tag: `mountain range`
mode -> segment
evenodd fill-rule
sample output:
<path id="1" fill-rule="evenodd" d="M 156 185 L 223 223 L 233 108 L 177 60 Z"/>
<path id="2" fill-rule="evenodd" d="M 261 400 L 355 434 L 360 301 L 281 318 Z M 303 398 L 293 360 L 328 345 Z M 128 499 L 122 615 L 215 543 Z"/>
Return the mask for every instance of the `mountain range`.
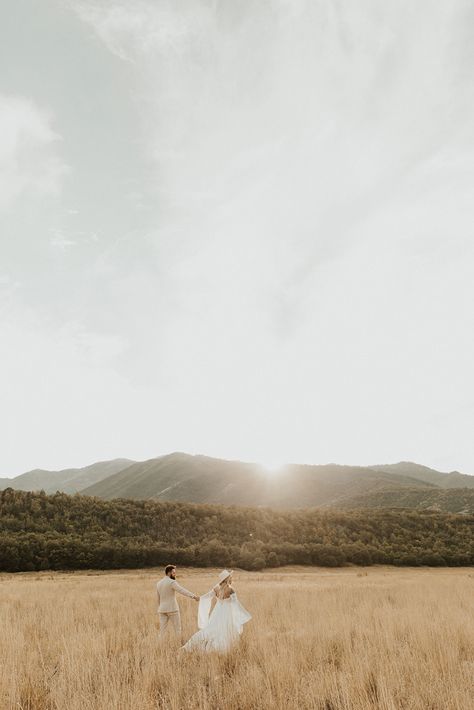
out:
<path id="1" fill-rule="evenodd" d="M 75 493 L 104 479 L 135 463 L 131 460 L 123 458 L 106 461 L 97 462 L 82 468 L 72 468 L 55 471 L 40 469 L 35 469 L 24 473 L 12 478 L 0 478 L 0 490 L 10 487 L 16 490 L 31 491 L 43 490 L 47 493 L 53 493 L 57 491 L 68 493 Z"/>
<path id="2" fill-rule="evenodd" d="M 0 489 L 8 487 L 20 490 L 43 490 L 47 493 L 61 492 L 75 493 L 107 499 L 121 498 L 162 500 L 252 506 L 269 506 L 279 508 L 326 507 L 376 507 L 430 509 L 465 513 L 474 512 L 474 477 L 455 471 L 446 473 L 412 462 L 366 466 L 354 466 L 334 464 L 314 465 L 287 464 L 272 474 L 259 464 L 225 460 L 176 452 L 140 462 L 124 459 L 98 462 L 85 467 L 55 471 L 36 469 L 10 479 L 0 479 Z"/>

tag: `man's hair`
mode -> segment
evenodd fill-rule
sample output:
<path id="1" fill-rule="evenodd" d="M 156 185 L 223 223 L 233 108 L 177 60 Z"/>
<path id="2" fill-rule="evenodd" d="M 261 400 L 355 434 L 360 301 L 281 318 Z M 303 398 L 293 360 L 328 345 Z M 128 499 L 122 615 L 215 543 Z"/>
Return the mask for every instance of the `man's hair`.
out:
<path id="1" fill-rule="evenodd" d="M 167 565 L 165 568 L 165 574 L 168 575 L 172 570 L 176 568 L 176 566 L 174 565 Z"/>

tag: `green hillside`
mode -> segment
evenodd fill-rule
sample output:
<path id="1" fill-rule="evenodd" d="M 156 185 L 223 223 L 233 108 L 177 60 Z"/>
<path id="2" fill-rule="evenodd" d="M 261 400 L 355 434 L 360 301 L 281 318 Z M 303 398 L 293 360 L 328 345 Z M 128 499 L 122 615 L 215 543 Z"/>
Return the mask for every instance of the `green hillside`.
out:
<path id="1" fill-rule="evenodd" d="M 338 505 L 348 498 L 396 482 L 399 486 L 424 487 L 428 485 L 410 477 L 373 470 L 369 467 L 345 466 L 334 464 L 312 466 L 308 465 L 288 465 L 272 475 L 260 465 L 178 453 L 169 455 L 134 464 L 92 486 L 84 489 L 82 493 L 108 499 L 118 498 L 172 500 L 188 502 L 297 508 L 305 506 Z"/>
<path id="2" fill-rule="evenodd" d="M 431 488 L 414 488 L 393 486 L 355 496 L 341 503 L 340 507 L 357 508 L 404 508 L 416 510 L 430 510 L 466 514 L 474 514 L 474 488 L 435 489 Z"/>
<path id="3" fill-rule="evenodd" d="M 277 508 L 322 507 L 392 507 L 435 508 L 443 511 L 460 512 L 471 510 L 470 497 L 463 489 L 474 490 L 474 477 L 457 472 L 445 473 L 409 461 L 371 466 L 355 466 L 332 464 L 318 465 L 286 465 L 278 471 L 271 473 L 258 464 L 226 460 L 178 452 L 138 462 L 125 459 L 98 462 L 85 467 L 52 471 L 37 469 L 22 474 L 13 479 L 0 479 L 0 489 L 10 487 L 19 490 L 44 490 L 47 494 L 59 491 L 69 493 L 79 492 L 109 500 L 119 498 L 163 500 L 215 504 L 251 506 L 269 506 Z M 452 490 L 460 493 L 442 495 L 442 491 Z"/>
<path id="4" fill-rule="evenodd" d="M 474 488 L 474 476 L 461 473 L 457 471 L 453 471 L 449 473 L 444 473 L 428 467 L 412 462 L 400 462 L 395 464 L 383 464 L 369 467 L 374 470 L 397 475 L 408 476 L 430 484 L 445 488 Z"/>
<path id="5" fill-rule="evenodd" d="M 108 461 L 97 462 L 82 468 L 74 468 L 55 471 L 40 469 L 35 469 L 24 473 L 11 479 L 0 479 L 0 488 L 12 487 L 16 490 L 35 491 L 43 490 L 48 493 L 59 491 L 70 493 L 78 492 L 84 488 L 94 484 L 127 467 L 133 462 L 128 459 L 116 459 Z"/>

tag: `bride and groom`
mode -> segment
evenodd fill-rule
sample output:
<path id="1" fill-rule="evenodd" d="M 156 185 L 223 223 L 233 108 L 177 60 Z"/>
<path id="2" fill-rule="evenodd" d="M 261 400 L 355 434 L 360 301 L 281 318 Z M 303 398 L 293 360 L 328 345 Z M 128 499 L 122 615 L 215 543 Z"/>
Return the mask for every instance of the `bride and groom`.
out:
<path id="1" fill-rule="evenodd" d="M 176 565 L 168 565 L 165 569 L 165 577 L 157 583 L 158 609 L 160 621 L 160 637 L 165 636 L 170 623 L 178 637 L 181 633 L 181 624 L 179 608 L 176 598 L 176 593 L 180 593 L 199 602 L 198 611 L 198 631 L 182 646 L 182 650 L 225 651 L 230 649 L 238 639 L 244 624 L 252 618 L 250 614 L 239 601 L 236 593 L 232 586 L 232 571 L 224 570 L 219 574 L 216 585 L 205 594 L 200 597 L 181 586 L 176 580 Z M 216 604 L 211 611 L 212 601 Z"/>

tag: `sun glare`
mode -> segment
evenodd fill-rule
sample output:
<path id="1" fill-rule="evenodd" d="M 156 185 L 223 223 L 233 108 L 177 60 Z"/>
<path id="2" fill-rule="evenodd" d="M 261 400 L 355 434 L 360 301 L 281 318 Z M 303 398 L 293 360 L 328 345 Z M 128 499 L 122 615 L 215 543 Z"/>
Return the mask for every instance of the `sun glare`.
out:
<path id="1" fill-rule="evenodd" d="M 275 475 L 279 473 L 283 468 L 285 464 L 280 460 L 273 459 L 269 459 L 264 461 L 261 461 L 261 465 L 268 475 Z"/>

